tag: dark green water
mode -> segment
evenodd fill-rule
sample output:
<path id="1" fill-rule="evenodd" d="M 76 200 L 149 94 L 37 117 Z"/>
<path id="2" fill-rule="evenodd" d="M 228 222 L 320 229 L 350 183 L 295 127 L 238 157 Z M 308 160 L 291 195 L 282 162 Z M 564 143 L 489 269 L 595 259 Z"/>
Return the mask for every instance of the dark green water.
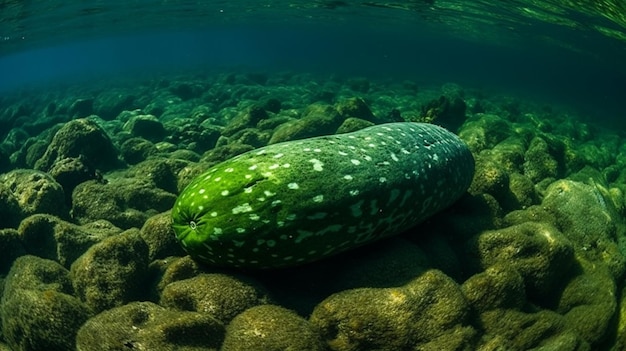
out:
<path id="1" fill-rule="evenodd" d="M 0 26 L 1 90 L 6 91 L 26 83 L 36 83 L 49 79 L 65 82 L 77 78 L 119 73 L 127 77 L 143 70 L 166 69 L 184 70 L 201 64 L 209 67 L 235 65 L 274 69 L 314 70 L 334 74 L 403 77 L 437 83 L 449 81 L 500 90 L 520 91 L 539 97 L 557 98 L 570 103 L 577 102 L 594 111 L 599 106 L 617 108 L 622 97 L 625 58 L 623 4 L 616 2 L 511 1 L 501 2 L 410 1 L 404 2 L 319 1 L 305 2 L 276 1 L 251 3 L 240 1 L 194 3 L 185 1 L 163 2 L 108 2 L 104 4 L 68 4 L 49 1 L 38 3 L 3 2 Z"/>
<path id="2" fill-rule="evenodd" d="M 0 350 L 626 350 L 626 6 L 623 1 L 0 1 Z M 475 161 L 474 179 L 466 192 L 440 181 L 460 175 L 469 180 L 473 171 L 468 152 L 460 163 L 433 142 L 387 147 L 385 132 L 363 139 L 358 149 L 347 135 L 327 149 L 309 137 L 348 133 L 376 124 L 410 121 L 441 125 L 460 137 L 447 136 L 456 148 L 470 152 Z M 181 232 L 218 218 L 193 240 L 200 240 L 189 257 L 175 238 L 170 211 L 183 190 L 198 175 L 214 167 L 219 179 L 194 182 L 189 201 L 180 200 Z M 413 216 L 413 207 L 436 214 L 396 234 L 397 222 Z M 286 269 L 240 270 L 235 267 L 261 260 Z M 356 248 L 359 238 L 395 232 L 394 237 Z M 385 174 L 385 162 L 401 162 L 405 174 Z M 283 141 L 270 161 L 257 149 Z M 276 247 L 299 247 L 300 266 L 288 251 L 277 255 Z M 247 151 L 244 163 L 220 163 Z M 452 206 L 438 205 L 436 199 L 451 198 Z M 415 175 L 422 185 L 408 182 Z M 359 179 L 358 190 L 349 181 Z"/>

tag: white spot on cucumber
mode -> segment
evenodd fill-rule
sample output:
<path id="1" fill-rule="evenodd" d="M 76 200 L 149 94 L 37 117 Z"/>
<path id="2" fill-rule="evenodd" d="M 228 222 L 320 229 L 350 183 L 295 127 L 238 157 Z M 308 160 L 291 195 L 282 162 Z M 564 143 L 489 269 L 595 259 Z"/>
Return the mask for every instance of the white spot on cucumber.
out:
<path id="1" fill-rule="evenodd" d="M 293 183 L 293 182 L 287 185 L 289 189 L 295 190 L 299 189 L 299 185 L 297 183 Z"/>
<path id="2" fill-rule="evenodd" d="M 312 163 L 313 163 L 313 168 L 314 170 L 319 172 L 323 171 L 323 165 L 324 165 L 320 160 L 316 159 L 310 159 L 309 162 Z"/>
<path id="3" fill-rule="evenodd" d="M 237 206 L 232 209 L 232 213 L 235 214 L 250 212 L 252 211 L 252 207 L 248 204 L 250 203 L 245 203 L 241 205 L 239 205 Z"/>

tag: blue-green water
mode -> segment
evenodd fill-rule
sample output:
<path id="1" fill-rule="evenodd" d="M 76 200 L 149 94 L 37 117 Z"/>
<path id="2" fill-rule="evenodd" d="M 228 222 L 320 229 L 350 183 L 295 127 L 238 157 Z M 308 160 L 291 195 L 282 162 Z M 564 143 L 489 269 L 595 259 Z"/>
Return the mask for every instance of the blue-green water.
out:
<path id="1" fill-rule="evenodd" d="M 194 3 L 180 1 L 163 3 L 149 2 L 109 2 L 105 4 L 58 4 L 51 2 L 41 5 L 9 1 L 2 7 L 3 20 L 0 24 L 1 90 L 7 91 L 25 84 L 50 80 L 63 82 L 118 73 L 127 77 L 144 70 L 183 70 L 193 67 L 220 67 L 235 65 L 266 69 L 294 69 L 335 74 L 402 77 L 436 83 L 451 81 L 499 90 L 520 91 L 539 97 L 547 96 L 591 106 L 618 107 L 626 73 L 623 66 L 626 56 L 623 37 L 623 27 L 598 13 L 591 13 L 557 2 L 537 2 L 511 1 L 500 4 L 486 1 L 471 3 L 413 1 L 404 3 L 346 2 L 341 1 L 248 3 L 244 1 Z M 598 29 L 613 30 L 612 37 L 601 33 Z"/>
<path id="2" fill-rule="evenodd" d="M 529 350 L 622 350 L 626 349 L 624 282 L 626 269 L 626 142 L 623 103 L 626 99 L 626 5 L 619 1 L 415 1 L 118 1 L 83 3 L 4 1 L 0 7 L 0 350 Z M 412 130 L 409 124 L 390 124 L 371 136 L 348 134 L 326 139 L 309 138 L 356 131 L 373 125 L 406 121 L 438 124 L 460 136 L 421 142 L 392 134 Z M 175 216 L 192 230 L 216 218 L 199 236 L 191 258 L 175 238 L 170 209 L 189 183 L 189 201 L 182 198 Z M 475 172 L 465 156 L 458 163 L 443 139 L 474 156 Z M 237 270 L 236 266 L 257 266 L 258 260 L 287 268 L 266 270 Z M 397 236 L 357 248 L 362 237 L 375 238 L 383 231 Z M 458 176 L 469 179 L 474 178 L 467 191 L 449 183 Z M 400 160 L 404 174 L 386 174 L 387 164 Z M 297 246 L 300 257 L 276 249 Z M 210 168 L 218 177 L 197 178 Z M 444 197 L 456 202 L 448 207 L 437 202 Z M 413 214 L 439 212 L 428 219 Z M 247 156 L 221 163 L 247 151 Z M 221 262 L 219 268 L 201 262 Z"/>

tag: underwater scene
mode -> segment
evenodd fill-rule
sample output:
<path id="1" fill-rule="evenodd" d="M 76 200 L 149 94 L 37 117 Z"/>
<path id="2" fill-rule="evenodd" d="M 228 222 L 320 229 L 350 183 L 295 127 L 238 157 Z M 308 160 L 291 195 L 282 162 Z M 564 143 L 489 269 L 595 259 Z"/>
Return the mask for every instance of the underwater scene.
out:
<path id="1" fill-rule="evenodd" d="M 208 351 L 251 351 L 604 350 L 626 350 L 626 5 L 622 0 L 592 0 L 232 1 L 79 1 L 0 1 L 0 351 Z"/>

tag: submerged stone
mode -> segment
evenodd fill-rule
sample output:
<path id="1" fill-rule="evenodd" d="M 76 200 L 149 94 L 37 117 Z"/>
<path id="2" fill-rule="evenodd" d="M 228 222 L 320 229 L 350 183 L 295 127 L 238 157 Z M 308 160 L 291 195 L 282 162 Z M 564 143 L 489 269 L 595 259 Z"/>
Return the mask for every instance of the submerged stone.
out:
<path id="1" fill-rule="evenodd" d="M 217 351 L 224 338 L 224 326 L 218 321 L 207 314 L 195 312 L 170 310 L 150 302 L 133 302 L 128 304 L 105 311 L 88 320 L 80 329 L 76 337 L 76 350 L 81 351 L 160 350 L 195 351 Z"/>
<path id="2" fill-rule="evenodd" d="M 226 334 L 221 351 L 274 350 L 326 351 L 320 336 L 306 320 L 293 312 L 282 307 L 273 305 L 263 305 L 250 308 L 236 316 L 226 329 Z"/>

